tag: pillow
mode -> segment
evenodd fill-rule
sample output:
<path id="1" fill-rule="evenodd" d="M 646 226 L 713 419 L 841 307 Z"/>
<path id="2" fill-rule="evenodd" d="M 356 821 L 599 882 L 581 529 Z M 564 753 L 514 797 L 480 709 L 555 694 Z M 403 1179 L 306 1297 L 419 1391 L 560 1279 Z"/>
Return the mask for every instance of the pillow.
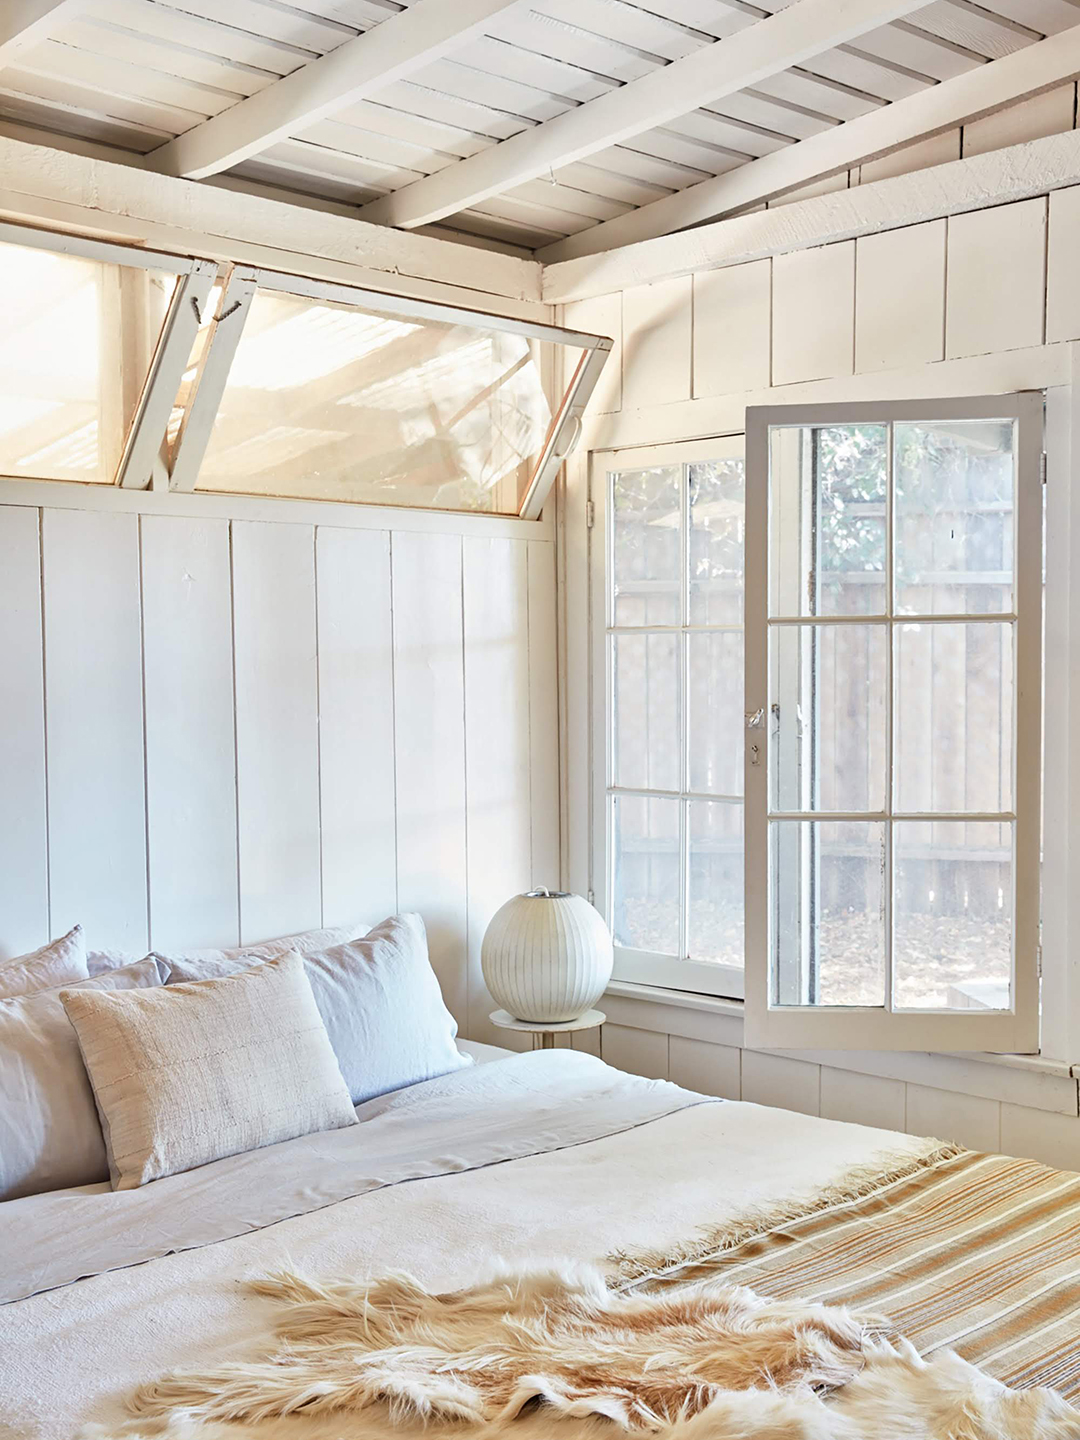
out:
<path id="1" fill-rule="evenodd" d="M 444 1074 L 472 1063 L 455 1045 L 456 1023 L 444 1004 L 438 981 L 430 965 L 424 923 L 417 913 L 388 918 L 362 938 L 303 957 L 317 1005 L 354 1104 L 393 1090 Z"/>
<path id="2" fill-rule="evenodd" d="M 304 1135 L 358 1123 L 347 1090 L 314 1001 L 301 956 L 294 952 L 230 976 L 136 992 L 92 991 L 84 987 L 60 992 L 89 1074 L 102 1123 L 114 1190 L 128 1189 L 235 1154 Z"/>
<path id="3" fill-rule="evenodd" d="M 74 1032 L 68 1020 L 57 988 L 0 1002 L 0 1200 L 107 1180 L 109 1172 L 105 1147 L 91 1089 Z M 165 977 L 164 967 L 150 956 L 133 965 L 79 983 L 74 991 L 161 986 Z"/>
<path id="4" fill-rule="evenodd" d="M 77 925 L 64 936 L 28 954 L 0 962 L 0 999 L 7 999 L 62 985 L 75 984 L 88 978 L 87 960 L 82 929 Z"/>
<path id="5" fill-rule="evenodd" d="M 294 952 L 304 955 L 352 940 L 367 933 L 369 927 L 364 921 L 349 925 L 308 931 L 256 944 L 226 949 L 205 949 L 165 954 L 156 952 L 170 968 L 170 983 L 180 983 L 230 975 L 249 968 L 258 961 L 271 959 Z"/>
<path id="6" fill-rule="evenodd" d="M 103 974 L 116 969 L 129 966 L 142 957 L 125 952 L 106 950 L 108 951 L 87 951 L 87 970 L 91 977 Z"/>

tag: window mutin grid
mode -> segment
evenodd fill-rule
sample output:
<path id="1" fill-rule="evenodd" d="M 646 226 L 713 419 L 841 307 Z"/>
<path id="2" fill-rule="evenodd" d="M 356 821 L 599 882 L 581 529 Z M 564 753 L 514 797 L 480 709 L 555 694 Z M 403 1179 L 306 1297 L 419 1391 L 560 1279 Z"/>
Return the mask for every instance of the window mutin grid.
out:
<path id="1" fill-rule="evenodd" d="M 775 761 L 776 736 L 768 735 L 768 765 L 746 766 L 747 818 L 747 1042 L 760 1045 L 917 1049 L 1035 1049 L 1038 1035 L 1038 884 L 1040 812 L 1041 502 L 1042 395 L 1035 394 L 950 400 L 751 408 L 747 415 L 748 518 L 747 523 L 747 712 L 765 708 L 770 698 L 769 636 L 786 626 L 826 628 L 846 624 L 886 624 L 893 636 L 888 647 L 888 803 L 881 808 L 840 811 L 806 808 L 783 811 L 774 806 L 769 771 Z M 1008 607 L 975 607 L 966 591 L 966 608 L 941 606 L 935 593 L 929 615 L 898 603 L 895 545 L 890 544 L 886 614 L 776 614 L 768 572 L 774 561 L 770 532 L 772 438 L 775 434 L 847 426 L 887 426 L 890 443 L 898 425 L 941 426 L 1007 421 L 1011 431 L 1015 540 L 1008 563 L 1013 594 Z M 1000 822 L 1011 825 L 1012 985 L 1009 1009 L 964 1010 L 806 1003 L 806 995 L 776 1003 L 772 888 L 769 882 L 772 828 L 783 822 L 882 822 L 890 832 L 887 897 L 890 944 L 896 927 L 900 868 L 892 851 L 898 835 L 922 819 L 954 833 Z M 933 629 L 938 637 L 957 624 L 1015 630 L 1012 654 L 1014 727 L 1010 731 L 1011 808 L 969 805 L 900 810 L 892 791 L 899 720 L 895 679 L 898 649 L 905 627 Z M 951 571 L 943 584 L 999 583 L 1007 577 Z M 897 489 L 888 484 L 889 541 L 895 538 Z M 890 471 L 897 454 L 892 442 L 886 447 Z"/>
<path id="2" fill-rule="evenodd" d="M 703 884 L 699 873 L 710 858 L 738 868 L 735 884 L 719 887 L 726 892 L 735 891 L 740 929 L 742 901 L 742 789 L 695 787 L 691 649 L 697 637 L 728 634 L 742 639 L 742 437 L 724 437 L 690 446 L 657 447 L 655 463 L 637 463 L 616 455 L 603 471 L 605 610 L 604 642 L 606 695 L 603 776 L 605 883 L 609 918 L 616 932 L 616 973 L 669 985 L 683 983 L 713 993 L 739 998 L 742 994 L 742 945 L 739 933 L 737 957 L 730 944 L 722 957 L 705 959 L 710 947 L 701 939 L 709 926 L 694 919 L 706 910 L 701 898 L 707 891 L 715 902 L 717 887 Z M 661 785 L 629 782 L 619 752 L 618 654 L 620 644 L 649 638 L 674 640 L 674 729 L 678 747 L 671 782 Z M 672 882 L 677 920 L 661 927 L 673 942 L 665 948 L 626 944 L 619 925 L 620 816 L 649 804 L 666 819 L 677 806 L 677 824 L 657 827 L 674 832 L 677 860 Z M 621 585 L 614 491 L 619 477 L 666 469 L 676 472 L 672 501 L 677 517 L 677 561 L 666 581 L 639 581 L 655 612 L 634 623 L 621 614 L 620 600 L 633 593 L 633 583 Z M 738 532 L 739 573 L 714 582 L 735 590 L 738 619 L 699 618 L 708 581 L 699 582 L 699 594 L 693 594 L 691 497 L 696 471 L 699 489 L 704 491 L 706 471 L 724 485 L 737 476 L 740 498 L 734 523 Z M 734 670 L 732 727 L 741 744 L 742 656 Z M 676 601 L 661 621 L 655 617 L 658 589 Z M 721 896 L 719 918 L 712 921 L 712 932 L 731 933 Z M 720 837 L 702 833 L 703 818 L 720 822 Z M 731 807 L 730 815 L 720 815 L 721 807 Z"/>

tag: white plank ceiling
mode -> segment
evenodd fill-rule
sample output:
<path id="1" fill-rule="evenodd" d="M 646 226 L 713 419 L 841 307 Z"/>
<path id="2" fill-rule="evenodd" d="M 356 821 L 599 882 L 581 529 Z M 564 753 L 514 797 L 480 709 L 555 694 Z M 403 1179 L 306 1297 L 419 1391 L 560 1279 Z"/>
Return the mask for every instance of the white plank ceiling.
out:
<path id="1" fill-rule="evenodd" d="M 725 40 L 786 6 L 775 0 L 516 0 L 436 58 L 261 149 L 227 173 L 308 197 L 360 207 L 519 135 L 710 46 L 722 52 Z M 993 62 L 1080 23 L 1080 0 L 938 0 L 703 107 L 499 192 L 439 220 L 439 230 L 489 243 L 539 249 Z M 0 49 L 0 120 L 146 155 L 408 9 L 404 0 L 67 0 L 19 46 Z"/>

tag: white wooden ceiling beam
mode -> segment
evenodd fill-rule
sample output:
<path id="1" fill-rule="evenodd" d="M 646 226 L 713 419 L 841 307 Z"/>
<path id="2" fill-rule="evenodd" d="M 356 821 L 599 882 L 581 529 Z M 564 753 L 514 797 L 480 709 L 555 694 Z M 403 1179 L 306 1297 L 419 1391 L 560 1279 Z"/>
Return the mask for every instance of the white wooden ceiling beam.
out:
<path id="1" fill-rule="evenodd" d="M 510 138 L 361 208 L 361 217 L 382 224 L 412 229 L 469 208 L 489 197 L 595 153 L 765 79 L 919 8 L 925 0 L 798 0 L 795 4 L 737 33 Z"/>
<path id="2" fill-rule="evenodd" d="M 418 0 L 412 5 L 227 110 L 173 139 L 153 153 L 152 164 L 160 172 L 198 179 L 223 171 L 356 101 L 419 70 L 483 32 L 493 18 L 520 0 Z"/>
<path id="3" fill-rule="evenodd" d="M 663 279 L 726 267 L 1022 200 L 1080 184 L 1080 131 L 1071 131 L 770 209 L 728 219 L 634 245 L 544 267 L 543 299 L 550 305 L 616 292 Z"/>
<path id="4" fill-rule="evenodd" d="M 557 263 L 666 235 L 758 203 L 797 186 L 830 175 L 920 139 L 937 134 L 1073 78 L 1080 70 L 1080 29 L 1078 25 L 1006 56 L 737 168 L 588 229 L 536 252 L 544 263 Z"/>
<path id="5" fill-rule="evenodd" d="M 0 5 L 0 69 L 13 64 L 17 54 L 42 42 L 53 32 L 65 12 L 85 7 L 89 0 L 4 0 Z"/>

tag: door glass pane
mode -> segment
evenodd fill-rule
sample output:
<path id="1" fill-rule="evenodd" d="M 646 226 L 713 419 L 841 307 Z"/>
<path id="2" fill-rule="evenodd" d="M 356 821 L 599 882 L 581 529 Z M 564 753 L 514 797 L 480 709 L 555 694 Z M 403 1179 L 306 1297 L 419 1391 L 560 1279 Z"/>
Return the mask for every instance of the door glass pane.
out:
<path id="1" fill-rule="evenodd" d="M 772 809 L 780 811 L 880 811 L 885 808 L 886 756 L 885 752 L 887 628 L 882 624 L 773 626 L 769 638 Z"/>
<path id="2" fill-rule="evenodd" d="M 822 821 L 770 821 L 770 920 L 772 955 L 771 986 L 774 1005 L 882 1006 L 885 1001 L 886 964 L 884 903 L 885 827 L 881 822 L 827 822 Z"/>
<path id="3" fill-rule="evenodd" d="M 1013 895 L 1012 870 L 1012 824 L 937 820 L 925 822 L 898 822 L 894 828 L 894 1003 L 898 1008 L 1009 1009 L 1010 1003 Z"/>
<path id="4" fill-rule="evenodd" d="M 689 887 L 687 941 L 689 958 L 742 967 L 744 953 L 743 906 L 743 806 L 730 802 L 692 801 L 688 805 L 689 851 Z"/>
<path id="5" fill-rule="evenodd" d="M 678 726 L 678 636 L 670 633 L 650 634 L 624 633 L 613 635 L 614 751 L 614 783 L 623 788 L 680 790 L 680 748 Z"/>
<path id="6" fill-rule="evenodd" d="M 776 428 L 771 434 L 769 520 L 770 613 L 775 616 L 883 614 L 885 609 L 887 445 L 887 427 L 878 425 Z"/>
<path id="7" fill-rule="evenodd" d="M 1012 809 L 1013 633 L 1012 624 L 903 624 L 896 629 L 895 807 L 910 812 L 1000 812 Z"/>
<path id="8" fill-rule="evenodd" d="M 611 475 L 613 604 L 613 623 L 618 626 L 678 625 L 680 621 L 680 574 L 681 554 L 679 486 L 683 467 L 673 466 L 621 471 Z"/>
<path id="9" fill-rule="evenodd" d="M 743 793 L 743 635 L 741 630 L 691 632 L 688 638 L 689 742 L 690 786 L 691 791 L 737 796 Z"/>
<path id="10" fill-rule="evenodd" d="M 114 482 L 126 439 L 153 360 L 177 278 L 173 274 L 105 263 L 27 246 L 1 244 L 0 255 L 0 474 L 19 477 L 102 483 Z"/>
<path id="11" fill-rule="evenodd" d="M 614 881 L 613 932 L 616 945 L 673 956 L 679 954 L 680 908 L 680 800 L 645 797 L 612 796 Z"/>
<path id="12" fill-rule="evenodd" d="M 697 463 L 689 465 L 689 616 L 691 624 L 728 624 L 741 622 L 743 613 L 743 588 L 745 509 L 744 463 L 741 458 Z"/>
<path id="13" fill-rule="evenodd" d="M 1013 609 L 1014 495 L 1014 425 L 1012 421 L 958 421 L 895 425 L 896 609 L 909 613 L 1005 613 Z"/>
<path id="14" fill-rule="evenodd" d="M 198 489 L 517 515 L 556 409 L 545 382 L 565 346 L 483 326 L 384 313 L 351 305 L 259 290 L 252 301 L 198 480 Z"/>

